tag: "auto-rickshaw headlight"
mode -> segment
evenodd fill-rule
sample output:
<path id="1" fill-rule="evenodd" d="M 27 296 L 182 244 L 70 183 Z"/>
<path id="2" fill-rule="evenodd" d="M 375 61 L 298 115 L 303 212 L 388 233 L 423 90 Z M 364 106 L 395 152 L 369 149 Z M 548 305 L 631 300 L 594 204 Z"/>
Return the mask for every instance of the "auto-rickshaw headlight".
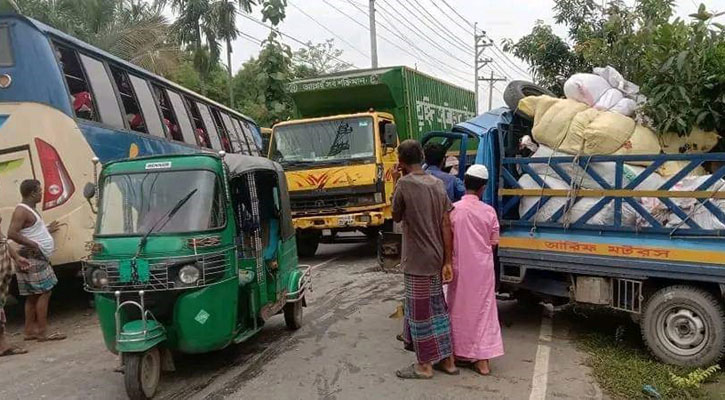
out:
<path id="1" fill-rule="evenodd" d="M 191 285 L 197 283 L 200 277 L 200 271 L 196 266 L 192 265 L 186 265 L 180 269 L 178 275 L 179 279 L 183 284 L 187 285 Z"/>
<path id="2" fill-rule="evenodd" d="M 91 272 L 91 285 L 97 288 L 102 288 L 108 285 L 108 276 L 107 272 L 99 268 L 96 269 Z"/>

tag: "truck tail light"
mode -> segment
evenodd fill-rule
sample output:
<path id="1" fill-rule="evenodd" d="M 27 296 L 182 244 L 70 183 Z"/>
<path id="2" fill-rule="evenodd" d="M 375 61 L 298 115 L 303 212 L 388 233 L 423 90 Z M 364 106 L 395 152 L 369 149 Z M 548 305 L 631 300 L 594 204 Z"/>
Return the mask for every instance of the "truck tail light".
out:
<path id="1" fill-rule="evenodd" d="M 75 190 L 73 183 L 55 148 L 41 139 L 35 138 L 35 143 L 40 161 L 44 182 L 43 210 L 47 210 L 63 204 L 70 199 Z"/>

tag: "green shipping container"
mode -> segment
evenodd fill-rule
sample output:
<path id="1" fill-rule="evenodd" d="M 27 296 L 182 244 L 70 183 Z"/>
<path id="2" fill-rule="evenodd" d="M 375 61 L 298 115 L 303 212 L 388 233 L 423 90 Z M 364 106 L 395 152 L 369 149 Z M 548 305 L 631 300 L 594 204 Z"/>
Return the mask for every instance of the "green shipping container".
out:
<path id="1" fill-rule="evenodd" d="M 299 119 L 365 112 L 371 110 L 390 113 L 394 115 L 401 140 L 410 138 L 419 139 L 426 133 L 432 131 L 448 131 L 456 123 L 468 120 L 475 116 L 474 92 L 453 85 L 406 67 L 391 67 L 375 69 L 347 71 L 291 83 L 289 89 L 297 109 Z"/>

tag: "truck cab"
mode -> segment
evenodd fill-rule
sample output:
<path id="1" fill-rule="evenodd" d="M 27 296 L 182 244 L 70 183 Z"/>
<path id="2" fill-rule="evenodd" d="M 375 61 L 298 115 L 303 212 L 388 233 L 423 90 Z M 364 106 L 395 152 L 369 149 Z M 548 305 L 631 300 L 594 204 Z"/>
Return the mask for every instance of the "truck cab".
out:
<path id="1" fill-rule="evenodd" d="M 269 158 L 283 165 L 289 186 L 294 225 L 297 230 L 299 254 L 305 256 L 314 256 L 324 230 L 333 233 L 358 230 L 375 238 L 383 225 L 392 218 L 392 198 L 393 188 L 392 169 L 396 161 L 395 150 L 398 144 L 397 130 L 393 114 L 371 111 L 367 112 L 297 120 L 280 123 L 274 126 L 270 143 Z"/>

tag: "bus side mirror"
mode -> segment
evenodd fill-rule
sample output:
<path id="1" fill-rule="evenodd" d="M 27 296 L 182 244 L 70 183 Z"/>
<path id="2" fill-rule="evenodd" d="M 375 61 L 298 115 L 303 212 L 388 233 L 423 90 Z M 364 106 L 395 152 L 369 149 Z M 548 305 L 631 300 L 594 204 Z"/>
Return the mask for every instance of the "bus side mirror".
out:
<path id="1" fill-rule="evenodd" d="M 96 215 L 97 211 L 94 208 L 92 200 L 93 200 L 96 195 L 96 185 L 93 183 L 89 182 L 84 186 L 83 193 L 83 194 L 86 199 L 91 207 L 92 212 Z"/>
<path id="2" fill-rule="evenodd" d="M 397 128 L 396 124 L 392 123 L 384 124 L 383 140 L 385 147 L 394 149 L 397 147 L 398 135 Z"/>

